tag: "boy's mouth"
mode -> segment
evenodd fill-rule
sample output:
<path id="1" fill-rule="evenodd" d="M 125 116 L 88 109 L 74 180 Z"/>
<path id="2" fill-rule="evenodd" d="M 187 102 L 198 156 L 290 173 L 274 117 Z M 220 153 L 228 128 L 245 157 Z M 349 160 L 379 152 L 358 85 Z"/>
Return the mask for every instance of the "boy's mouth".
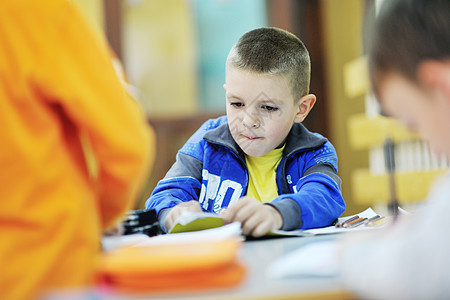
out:
<path id="1" fill-rule="evenodd" d="M 262 137 L 258 137 L 250 136 L 242 135 L 243 137 L 249 140 L 254 140 L 259 139 Z"/>

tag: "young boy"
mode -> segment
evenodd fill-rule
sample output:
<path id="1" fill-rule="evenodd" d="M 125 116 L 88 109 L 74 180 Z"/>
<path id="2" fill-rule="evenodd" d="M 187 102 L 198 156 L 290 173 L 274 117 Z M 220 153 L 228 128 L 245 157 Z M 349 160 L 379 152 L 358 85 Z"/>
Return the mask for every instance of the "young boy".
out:
<path id="1" fill-rule="evenodd" d="M 103 230 L 115 225 L 126 211 L 131 209 L 145 179 L 152 157 L 153 135 L 139 106 L 126 92 L 115 72 L 105 42 L 96 36 L 70 0 L 1 0 L 0 5 L 0 237 L 0 298 L 9 300 L 28 299 L 87 299 L 94 280 L 96 263 L 100 252 L 100 239 Z"/>
<path id="2" fill-rule="evenodd" d="M 402 121 L 420 134 L 428 141 L 435 152 L 450 155 L 450 0 L 391 0 L 384 3 L 375 23 L 369 54 L 369 67 L 373 89 L 385 113 Z M 450 299 L 450 241 L 448 216 L 450 212 L 450 176 L 445 176 L 433 188 L 423 209 L 410 216 L 404 216 L 391 226 L 375 234 L 362 237 L 350 237 L 342 243 L 342 277 L 348 289 L 354 291 L 360 298 L 368 299 Z"/>
<path id="3" fill-rule="evenodd" d="M 170 229 L 178 217 L 185 211 L 221 213 L 226 222 L 241 222 L 244 235 L 259 237 L 274 229 L 291 230 L 325 226 L 330 224 L 343 213 L 346 207 L 340 191 L 341 181 L 337 174 L 337 156 L 331 143 L 321 135 L 309 132 L 301 123 L 311 110 L 316 100 L 315 96 L 309 93 L 310 69 L 310 57 L 304 45 L 294 34 L 276 28 L 260 28 L 244 34 L 232 48 L 226 62 L 225 91 L 227 116 L 207 121 L 187 142 L 178 152 L 176 161 L 163 180 L 161 180 L 146 203 L 146 208 L 156 208 L 164 232 Z"/>

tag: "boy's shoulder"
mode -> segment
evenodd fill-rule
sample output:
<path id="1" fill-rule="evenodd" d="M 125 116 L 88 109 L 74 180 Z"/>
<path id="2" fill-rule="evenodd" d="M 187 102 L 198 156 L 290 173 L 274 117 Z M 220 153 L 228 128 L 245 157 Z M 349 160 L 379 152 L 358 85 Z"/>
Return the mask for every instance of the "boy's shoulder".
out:
<path id="1" fill-rule="evenodd" d="M 293 151 L 306 150 L 312 150 L 320 148 L 324 146 L 328 141 L 325 137 L 318 133 L 312 132 L 307 129 L 303 124 L 299 123 L 295 123 L 292 128 L 287 138 L 286 142 L 287 152 Z"/>
<path id="2" fill-rule="evenodd" d="M 217 129 L 222 126 L 223 129 L 227 128 L 227 117 L 226 115 L 210 119 L 204 122 L 191 138 L 193 138 L 197 141 L 202 140 L 205 134 L 214 130 Z"/>
<path id="3" fill-rule="evenodd" d="M 190 137 L 186 143 L 180 150 L 182 152 L 188 154 L 193 155 L 193 153 L 197 153 L 201 152 L 202 145 L 205 137 L 205 135 L 214 137 L 223 135 L 223 132 L 226 132 L 228 130 L 227 123 L 227 116 L 222 116 L 212 119 L 205 121 L 195 133 Z"/>
<path id="4" fill-rule="evenodd" d="M 225 115 L 219 117 L 210 119 L 204 122 L 200 129 L 203 129 L 205 132 L 216 128 L 225 123 L 227 123 L 227 116 Z"/>
<path id="5" fill-rule="evenodd" d="M 333 165 L 337 170 L 337 155 L 334 147 L 330 141 L 319 133 L 309 131 L 306 127 L 301 124 L 295 124 L 292 129 L 288 137 L 285 150 L 288 157 L 297 153 L 309 153 L 316 163 L 328 163 Z"/>

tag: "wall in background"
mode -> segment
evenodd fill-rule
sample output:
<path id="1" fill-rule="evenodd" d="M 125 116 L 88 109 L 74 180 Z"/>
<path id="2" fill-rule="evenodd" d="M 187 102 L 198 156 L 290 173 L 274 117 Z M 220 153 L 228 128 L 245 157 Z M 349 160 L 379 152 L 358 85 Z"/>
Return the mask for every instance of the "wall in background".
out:
<path id="1" fill-rule="evenodd" d="M 143 1 L 122 1 L 122 38 L 123 62 L 130 81 L 139 91 L 138 98 L 143 104 L 150 116 L 182 116 L 191 115 L 196 112 L 198 95 L 197 90 L 197 55 L 196 36 L 189 2 L 182 0 L 147 0 Z"/>
<path id="2" fill-rule="evenodd" d="M 336 149 L 339 160 L 339 174 L 342 179 L 342 191 L 347 204 L 346 214 L 358 213 L 363 207 L 355 204 L 352 198 L 352 186 L 351 176 L 354 169 L 368 167 L 368 152 L 364 150 L 355 150 L 350 146 L 348 135 L 347 120 L 353 115 L 366 112 L 363 97 L 350 99 L 345 93 L 344 72 L 344 66 L 349 62 L 362 55 L 362 28 L 364 12 L 364 0 L 321 0 L 323 5 L 322 18 L 324 34 L 324 40 L 326 55 L 326 69 L 327 93 L 330 99 L 328 109 L 330 125 L 330 138 Z"/>
<path id="3" fill-rule="evenodd" d="M 225 112 L 225 99 L 223 85 L 225 81 L 225 61 L 230 49 L 244 33 L 256 28 L 267 26 L 266 6 L 265 1 L 257 0 L 248 0 L 244 1 L 234 0 L 213 0 L 209 1 L 195 0 L 191 2 L 193 4 L 192 9 L 196 23 L 195 27 L 196 31 L 198 52 L 198 72 L 197 70 L 199 95 L 198 106 L 198 111 L 217 112 Z"/>

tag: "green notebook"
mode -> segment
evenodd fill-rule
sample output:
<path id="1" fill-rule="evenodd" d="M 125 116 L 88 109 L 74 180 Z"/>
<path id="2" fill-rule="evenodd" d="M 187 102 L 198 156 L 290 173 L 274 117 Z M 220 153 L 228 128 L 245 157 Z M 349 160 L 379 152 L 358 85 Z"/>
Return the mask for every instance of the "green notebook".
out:
<path id="1" fill-rule="evenodd" d="M 179 217 L 176 223 L 169 232 L 170 233 L 188 232 L 193 231 L 197 231 L 214 228 L 220 227 L 224 225 L 224 219 L 220 216 L 216 214 L 212 213 L 186 213 Z"/>
<path id="2" fill-rule="evenodd" d="M 224 225 L 224 219 L 220 216 L 213 213 L 202 212 L 198 213 L 186 213 L 181 216 L 177 219 L 176 223 L 168 233 L 178 233 L 183 232 L 198 231 L 202 230 L 215 228 L 220 227 Z M 266 234 L 266 237 L 274 237 L 303 236 L 311 236 L 311 233 L 304 231 L 299 230 L 291 231 L 274 230 Z"/>

